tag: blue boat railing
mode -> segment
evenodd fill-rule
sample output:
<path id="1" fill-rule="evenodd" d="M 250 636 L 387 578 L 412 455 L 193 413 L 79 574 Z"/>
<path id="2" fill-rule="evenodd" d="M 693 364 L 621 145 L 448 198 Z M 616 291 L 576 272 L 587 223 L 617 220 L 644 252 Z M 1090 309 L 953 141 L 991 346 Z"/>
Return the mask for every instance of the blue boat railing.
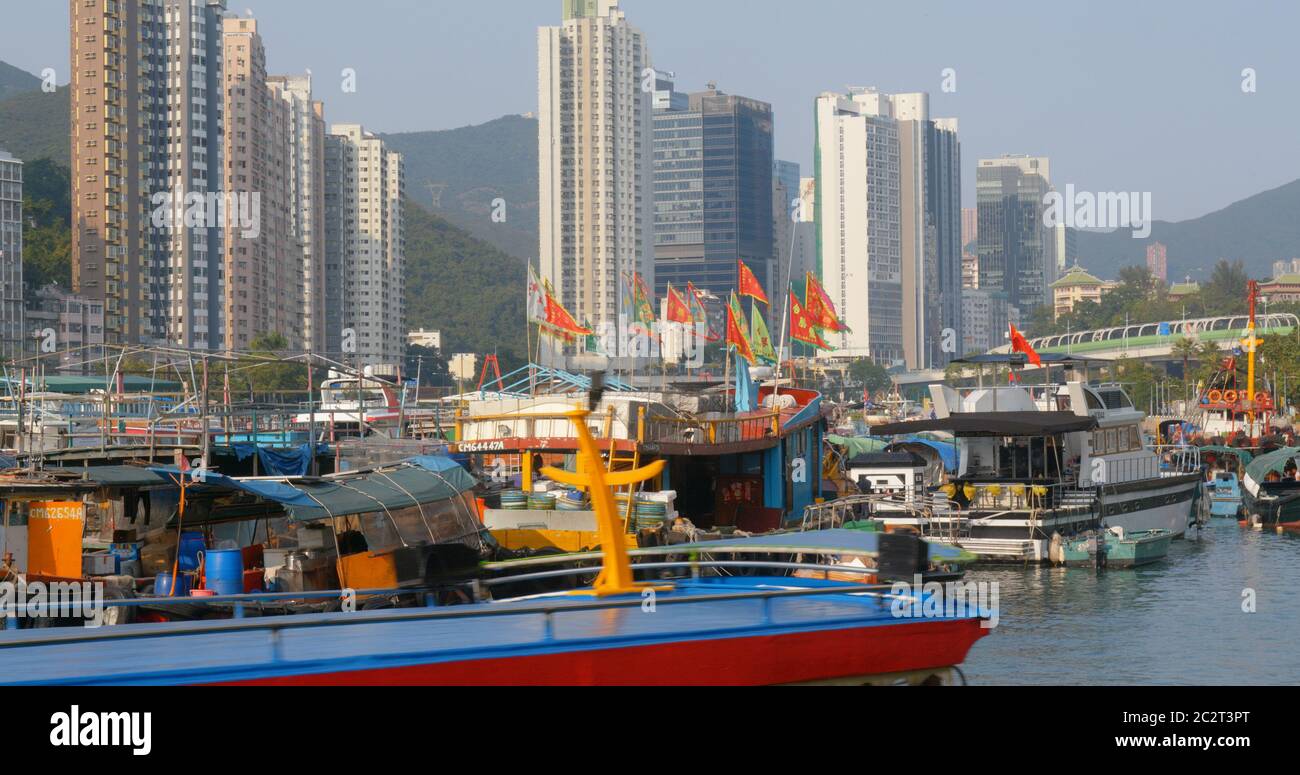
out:
<path id="1" fill-rule="evenodd" d="M 0 640 L 0 656 L 7 650 L 41 646 L 98 643 L 229 633 L 267 632 L 275 644 L 281 631 L 324 629 L 372 624 L 448 621 L 502 617 L 541 616 L 544 620 L 542 642 L 555 641 L 554 618 L 557 614 L 642 608 L 646 603 L 640 596 L 578 602 L 571 596 L 517 603 L 509 602 L 482 605 L 400 610 L 389 613 L 366 612 L 365 616 L 349 613 L 308 616 L 284 616 L 155 624 L 141 624 L 94 628 L 29 630 L 22 639 Z M 833 586 L 790 589 L 786 588 L 675 597 L 667 593 L 656 595 L 655 608 L 727 602 L 755 601 L 762 604 L 758 622 L 712 627 L 714 632 L 741 631 L 774 624 L 771 607 L 775 600 L 840 595 L 875 597 L 880 605 L 897 596 L 886 593 L 893 586 L 876 584 L 864 585 L 838 584 Z M 839 616 L 829 613 L 817 621 L 822 623 L 868 619 L 878 615 L 858 612 Z M 132 601 L 111 601 L 116 604 L 141 603 L 145 598 Z M 205 598 L 212 602 L 220 598 Z"/>

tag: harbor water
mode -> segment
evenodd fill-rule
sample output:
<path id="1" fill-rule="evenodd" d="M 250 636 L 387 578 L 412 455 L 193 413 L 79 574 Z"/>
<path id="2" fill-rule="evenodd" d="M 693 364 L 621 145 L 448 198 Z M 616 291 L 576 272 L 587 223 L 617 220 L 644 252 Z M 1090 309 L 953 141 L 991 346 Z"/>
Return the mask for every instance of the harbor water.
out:
<path id="1" fill-rule="evenodd" d="M 989 636 L 976 643 L 962 668 L 972 685 L 1091 685 L 1116 684 L 1213 685 L 1300 684 L 1300 536 L 1245 530 L 1232 521 L 1217 519 L 1203 530 L 1200 540 L 1175 540 L 1165 561 L 1131 570 L 985 567 L 967 573 L 966 581 L 998 582 L 1000 621 Z M 1244 611 L 1253 591 L 1254 613 Z"/>

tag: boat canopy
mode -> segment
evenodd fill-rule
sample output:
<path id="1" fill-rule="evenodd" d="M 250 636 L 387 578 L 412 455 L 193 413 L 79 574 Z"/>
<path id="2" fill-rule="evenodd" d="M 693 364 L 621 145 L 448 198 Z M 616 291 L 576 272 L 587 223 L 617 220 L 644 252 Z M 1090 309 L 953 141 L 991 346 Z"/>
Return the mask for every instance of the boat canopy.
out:
<path id="1" fill-rule="evenodd" d="M 291 520 L 302 522 L 319 521 L 348 515 L 395 511 L 451 499 L 471 490 L 477 482 L 472 475 L 450 458 L 439 456 L 415 457 L 402 463 L 357 473 L 329 477 L 268 479 L 262 478 L 236 478 L 208 472 L 198 486 L 240 490 L 281 505 Z M 175 481 L 180 474 L 174 467 L 153 470 Z"/>
<path id="2" fill-rule="evenodd" d="M 1208 453 L 1213 453 L 1218 456 L 1233 456 L 1239 459 L 1242 465 L 1249 465 L 1254 458 L 1253 453 L 1247 450 L 1231 447 L 1208 445 L 1198 448 L 1202 456 Z"/>
<path id="3" fill-rule="evenodd" d="M 1264 482 L 1269 473 L 1283 474 L 1288 462 L 1300 456 L 1300 447 L 1286 447 L 1256 458 L 1247 465 L 1246 473 L 1249 478 L 1257 483 Z"/>
<path id="4" fill-rule="evenodd" d="M 870 429 L 873 436 L 893 436 L 908 435 L 925 431 L 948 431 L 957 436 L 976 437 L 1034 437 L 1092 430 L 1099 426 L 1096 419 L 1089 416 L 1081 416 L 1068 412 L 1044 411 L 1007 411 L 1003 412 L 983 412 L 957 413 L 945 418 L 929 420 L 908 421 L 876 426 Z"/>

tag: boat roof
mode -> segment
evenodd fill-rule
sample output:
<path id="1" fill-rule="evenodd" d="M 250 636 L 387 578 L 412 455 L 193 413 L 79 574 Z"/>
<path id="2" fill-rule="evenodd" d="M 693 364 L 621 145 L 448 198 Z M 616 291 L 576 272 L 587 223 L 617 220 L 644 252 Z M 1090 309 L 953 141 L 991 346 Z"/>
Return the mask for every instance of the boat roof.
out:
<path id="1" fill-rule="evenodd" d="M 134 375 L 122 375 L 116 379 L 99 376 L 71 376 L 61 375 L 41 377 L 37 379 L 27 378 L 26 383 L 29 387 L 39 385 L 49 392 L 82 395 L 97 391 L 115 392 L 120 379 L 122 393 L 175 393 L 183 390 L 183 385 L 179 382 L 155 379 L 151 377 Z M 0 378 L 0 384 L 8 385 L 10 389 L 15 389 L 21 380 L 13 377 Z"/>
<path id="2" fill-rule="evenodd" d="M 901 422 L 875 426 L 870 429 L 872 436 L 892 436 L 907 435 L 923 431 L 948 431 L 957 436 L 976 437 L 1032 437 L 1092 430 L 1099 426 L 1097 420 L 1090 416 L 1079 416 L 1069 411 L 1020 411 L 955 413 L 946 418 Z"/>
<path id="3" fill-rule="evenodd" d="M 1028 356 L 1023 353 L 988 353 L 967 356 L 962 358 L 954 359 L 951 363 L 966 365 L 998 364 L 1005 365 L 1028 365 Z M 1082 366 L 1105 365 L 1114 362 L 1109 359 L 1092 358 L 1060 353 L 1046 353 L 1039 353 L 1039 357 L 1043 365 Z"/>
<path id="4" fill-rule="evenodd" d="M 1286 447 L 1256 458 L 1247 465 L 1246 473 L 1249 478 L 1255 482 L 1263 482 L 1269 473 L 1276 473 L 1280 474 L 1284 472 L 1288 462 L 1300 455 L 1300 447 Z"/>

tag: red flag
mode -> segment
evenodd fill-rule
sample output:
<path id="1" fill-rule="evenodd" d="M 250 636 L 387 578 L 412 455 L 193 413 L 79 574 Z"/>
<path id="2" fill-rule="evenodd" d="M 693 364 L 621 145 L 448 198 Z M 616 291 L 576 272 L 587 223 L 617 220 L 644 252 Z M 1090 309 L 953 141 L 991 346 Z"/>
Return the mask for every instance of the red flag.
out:
<path id="1" fill-rule="evenodd" d="M 669 283 L 668 290 L 667 319 L 669 322 L 680 323 L 689 325 L 695 322 L 685 299 Z"/>
<path id="2" fill-rule="evenodd" d="M 734 346 L 742 357 L 751 365 L 756 365 L 756 361 L 751 347 L 742 327 L 736 318 L 734 306 L 729 304 L 727 308 L 727 336 L 726 341 L 728 346 Z"/>
<path id="3" fill-rule="evenodd" d="M 1026 338 L 1018 331 L 1014 325 L 1009 323 L 1011 343 L 1013 352 L 1018 352 L 1026 354 L 1029 362 L 1036 366 L 1042 366 L 1041 359 L 1037 352 L 1032 348 Z"/>
<path id="4" fill-rule="evenodd" d="M 592 334 L 591 330 L 579 325 L 569 312 L 549 294 L 546 294 L 546 317 L 545 324 L 566 335 L 587 336 Z"/>
<path id="5" fill-rule="evenodd" d="M 840 321 L 831 299 L 810 271 L 806 276 L 806 306 L 805 310 L 813 327 L 835 332 L 846 331 L 850 330 Z"/>
<path id="6" fill-rule="evenodd" d="M 738 259 L 738 292 L 740 296 L 749 296 L 764 304 L 769 304 L 768 299 L 756 277 L 743 261 Z"/>
<path id="7" fill-rule="evenodd" d="M 796 295 L 790 291 L 791 339 L 801 342 L 826 350 L 832 349 L 820 336 L 809 317 L 807 311 L 799 301 Z"/>

